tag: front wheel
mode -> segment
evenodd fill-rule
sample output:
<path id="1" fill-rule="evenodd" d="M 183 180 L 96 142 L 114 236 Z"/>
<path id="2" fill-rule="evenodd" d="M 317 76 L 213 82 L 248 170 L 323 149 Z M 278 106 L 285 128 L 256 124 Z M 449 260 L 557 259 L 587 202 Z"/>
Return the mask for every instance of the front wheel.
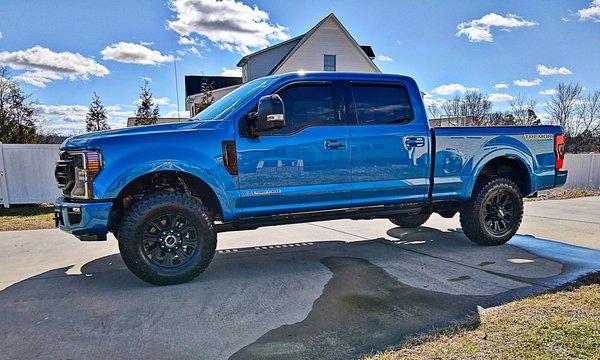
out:
<path id="1" fill-rule="evenodd" d="M 482 185 L 474 196 L 472 200 L 467 203 L 460 212 L 460 219 L 461 225 L 466 236 L 472 241 L 479 244 L 488 246 L 501 245 L 509 241 L 516 233 L 521 223 L 523 212 L 523 205 L 522 196 L 516 184 L 509 179 L 501 178 L 497 178 Z"/>
<path id="2" fill-rule="evenodd" d="M 157 285 L 166 285 L 182 283 L 192 280 L 205 270 L 210 263 L 214 255 L 216 246 L 216 232 L 211 218 L 198 200 L 180 193 L 160 192 L 148 196 L 132 206 L 122 223 L 118 232 L 119 247 L 121 255 L 127 267 L 139 278 L 149 283 Z"/>

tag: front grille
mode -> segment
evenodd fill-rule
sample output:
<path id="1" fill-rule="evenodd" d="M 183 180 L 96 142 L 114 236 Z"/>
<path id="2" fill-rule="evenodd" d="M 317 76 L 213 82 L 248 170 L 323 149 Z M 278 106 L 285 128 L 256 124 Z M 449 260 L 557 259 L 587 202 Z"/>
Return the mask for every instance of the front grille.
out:
<path id="1" fill-rule="evenodd" d="M 59 188 L 62 189 L 64 194 L 68 195 L 74 184 L 75 178 L 74 167 L 74 161 L 70 155 L 66 151 L 62 151 L 60 155 L 60 160 L 57 161 L 55 169 L 55 177 Z"/>

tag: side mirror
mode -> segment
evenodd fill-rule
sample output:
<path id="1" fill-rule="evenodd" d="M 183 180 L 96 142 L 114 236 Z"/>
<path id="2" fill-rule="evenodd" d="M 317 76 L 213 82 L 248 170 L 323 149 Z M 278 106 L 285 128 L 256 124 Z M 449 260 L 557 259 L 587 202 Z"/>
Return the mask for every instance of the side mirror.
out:
<path id="1" fill-rule="evenodd" d="M 274 94 L 261 97 L 259 101 L 256 121 L 255 126 L 255 132 L 261 132 L 283 128 L 285 125 L 284 105 L 282 100 L 278 94 Z"/>

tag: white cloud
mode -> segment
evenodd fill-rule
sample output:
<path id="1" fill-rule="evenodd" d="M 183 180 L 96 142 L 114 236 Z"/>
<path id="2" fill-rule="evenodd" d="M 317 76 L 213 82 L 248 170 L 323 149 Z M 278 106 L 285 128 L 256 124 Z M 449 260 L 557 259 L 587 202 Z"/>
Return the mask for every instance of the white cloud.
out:
<path id="1" fill-rule="evenodd" d="M 88 107 L 83 105 L 45 105 L 37 104 L 33 106 L 36 112 L 36 113 L 46 118 L 50 118 L 55 120 L 59 120 L 63 122 L 75 123 L 80 122 L 84 122 L 86 114 L 88 111 Z"/>
<path id="2" fill-rule="evenodd" d="M 226 68 L 224 67 L 223 66 L 221 75 L 224 76 L 236 77 L 240 77 L 242 76 L 242 72 L 240 68 Z"/>
<path id="3" fill-rule="evenodd" d="M 493 103 L 507 101 L 515 99 L 515 97 L 509 94 L 503 93 L 492 93 L 488 96 L 488 100 Z"/>
<path id="4" fill-rule="evenodd" d="M 551 96 L 556 94 L 559 92 L 555 89 L 547 89 L 539 92 L 540 95 L 546 95 Z"/>
<path id="5" fill-rule="evenodd" d="M 590 5 L 588 8 L 580 9 L 577 13 L 581 21 L 585 21 L 590 20 L 596 22 L 600 22 L 600 0 L 594 0 Z"/>
<path id="6" fill-rule="evenodd" d="M 187 37 L 183 36 L 180 36 L 178 40 L 178 44 L 183 45 L 197 45 L 197 40 L 194 38 Z"/>
<path id="7" fill-rule="evenodd" d="M 1 31 L 0 33 L 0 39 L 4 38 L 3 37 L 3 35 Z"/>
<path id="8" fill-rule="evenodd" d="M 163 117 L 170 118 L 178 118 L 176 117 L 185 118 L 190 118 L 190 112 L 185 110 L 182 110 L 178 112 L 177 110 L 173 110 L 163 115 Z"/>
<path id="9" fill-rule="evenodd" d="M 202 57 L 202 55 L 200 51 L 194 46 L 190 46 L 192 47 L 186 47 L 184 50 L 184 51 L 200 57 Z"/>
<path id="10" fill-rule="evenodd" d="M 402 41 L 398 40 L 396 40 L 396 43 L 401 46 L 402 45 Z"/>
<path id="11" fill-rule="evenodd" d="M 448 84 L 442 85 L 432 90 L 431 92 L 440 95 L 450 95 L 458 92 L 463 93 L 467 91 L 477 91 L 480 89 L 476 88 L 468 88 L 462 85 L 463 84 L 454 83 L 452 84 Z"/>
<path id="12" fill-rule="evenodd" d="M 514 14 L 508 14 L 506 17 L 495 13 L 488 13 L 481 18 L 466 22 L 460 23 L 457 27 L 458 31 L 455 35 L 459 37 L 462 35 L 466 35 L 470 42 L 479 42 L 483 41 L 488 42 L 493 42 L 492 27 L 498 27 L 502 30 L 510 30 L 511 28 L 524 27 L 529 27 L 537 25 L 537 22 L 526 20 Z"/>
<path id="13" fill-rule="evenodd" d="M 160 51 L 151 49 L 141 44 L 138 44 L 126 42 L 120 42 L 106 47 L 101 52 L 104 60 L 112 60 L 125 63 L 129 63 L 149 65 L 158 65 L 167 62 L 171 62 L 176 59 L 171 55 L 163 55 Z"/>
<path id="14" fill-rule="evenodd" d="M 393 58 L 385 55 L 378 55 L 376 59 L 379 61 L 386 62 L 393 62 L 394 60 Z"/>
<path id="15" fill-rule="evenodd" d="M 523 87 L 532 87 L 540 85 L 542 82 L 542 80 L 538 78 L 531 80 L 521 79 L 512 81 L 516 86 Z"/>
<path id="16" fill-rule="evenodd" d="M 561 67 L 548 67 L 544 65 L 539 64 L 536 68 L 538 72 L 538 74 L 543 76 L 554 75 L 568 75 L 572 74 L 571 70 L 563 66 Z"/>
<path id="17" fill-rule="evenodd" d="M 430 94 L 425 94 L 423 97 L 423 101 L 426 107 L 427 106 L 434 104 L 438 107 L 441 107 L 444 103 L 446 100 L 442 98 L 435 98 Z"/>
<path id="18" fill-rule="evenodd" d="M 5 65 L 17 70 L 27 70 L 15 76 L 15 80 L 25 82 L 38 87 L 44 87 L 52 81 L 59 80 L 67 78 L 71 80 L 80 79 L 88 80 L 90 76 L 102 77 L 110 73 L 108 69 L 95 61 L 95 59 L 86 57 L 78 53 L 66 52 L 55 52 L 47 48 L 39 46 L 35 46 L 26 50 L 10 52 L 6 51 L 0 52 L 0 64 Z"/>
<path id="19" fill-rule="evenodd" d="M 43 127 L 47 130 L 65 135 L 70 135 L 84 132 L 85 126 L 85 117 L 88 111 L 88 107 L 84 105 L 43 105 L 39 104 L 34 106 L 36 114 L 48 120 L 48 123 Z M 133 111 L 128 111 L 125 109 L 132 106 L 127 105 L 105 105 L 107 112 L 107 122 L 111 128 L 116 128 L 125 127 L 127 117 L 133 116 Z"/>
<path id="20" fill-rule="evenodd" d="M 140 76 L 140 80 L 141 79 L 145 82 L 151 83 L 152 81 L 153 80 L 149 77 L 144 76 Z"/>
<path id="21" fill-rule="evenodd" d="M 167 21 L 167 26 L 181 36 L 187 37 L 194 33 L 204 36 L 221 48 L 230 51 L 235 51 L 242 54 L 248 54 L 253 49 L 267 47 L 271 41 L 284 40 L 289 38 L 286 27 L 276 24 L 272 24 L 269 20 L 269 14 L 256 6 L 252 7 L 238 1 L 232 0 L 219 1 L 215 0 L 170 0 L 170 9 L 176 13 L 176 20 Z"/>
<path id="22" fill-rule="evenodd" d="M 502 82 L 500 83 L 498 83 L 494 85 L 494 88 L 497 89 L 502 89 L 509 88 L 509 84 Z"/>

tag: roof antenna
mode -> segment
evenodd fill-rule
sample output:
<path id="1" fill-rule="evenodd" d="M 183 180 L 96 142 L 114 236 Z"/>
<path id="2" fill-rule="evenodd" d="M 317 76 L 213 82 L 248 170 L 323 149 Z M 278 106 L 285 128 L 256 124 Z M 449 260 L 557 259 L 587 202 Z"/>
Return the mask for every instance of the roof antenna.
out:
<path id="1" fill-rule="evenodd" d="M 177 59 L 175 59 L 174 62 L 175 81 L 176 89 L 176 94 L 177 108 L 177 112 L 178 120 L 181 119 L 180 112 L 179 96 L 178 87 L 178 83 L 177 68 L 176 63 Z"/>

